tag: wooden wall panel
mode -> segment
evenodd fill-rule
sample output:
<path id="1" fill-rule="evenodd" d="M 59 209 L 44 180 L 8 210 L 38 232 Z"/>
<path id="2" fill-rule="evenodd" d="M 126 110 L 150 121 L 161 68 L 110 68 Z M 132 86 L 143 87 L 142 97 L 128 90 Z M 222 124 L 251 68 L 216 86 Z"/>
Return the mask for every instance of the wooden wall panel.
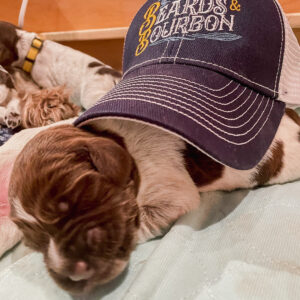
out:
<path id="1" fill-rule="evenodd" d="M 0 0 L 0 8 L 1 6 L 0 13 L 0 20 L 6 21 L 15 24 L 17 26 L 19 13 L 22 1 L 23 0 Z"/>
<path id="2" fill-rule="evenodd" d="M 283 8 L 286 13 L 294 13 L 299 12 L 300 14 L 300 0 L 279 0 L 279 1 Z"/>
<path id="3" fill-rule="evenodd" d="M 146 0 L 28 0 L 28 6 L 25 21 L 25 25 L 24 29 L 31 31 L 42 32 L 78 30 L 128 26 L 136 13 Z M 18 16 L 22 1 L 20 0 L 0 0 L 0 19 L 17 24 Z M 279 0 L 283 7 L 286 13 L 300 12 L 300 0 Z"/>
<path id="4" fill-rule="evenodd" d="M 28 0 L 28 5 L 25 20 L 24 29 L 29 31 L 42 32 L 80 30 L 102 28 L 121 27 L 128 26 L 136 13 L 146 0 Z M 22 0 L 0 0 L 0 19 L 17 24 L 18 16 Z"/>
<path id="5" fill-rule="evenodd" d="M 298 40 L 300 44 L 300 28 L 296 28 L 298 29 L 294 29 L 294 31 L 298 39 Z"/>
<path id="6" fill-rule="evenodd" d="M 122 70 L 122 61 L 123 47 L 124 39 L 117 39 L 115 40 L 101 40 L 85 41 L 81 41 L 61 42 L 65 45 L 73 48 L 88 54 L 102 61 L 107 64 L 111 65 L 113 67 L 118 70 Z"/>

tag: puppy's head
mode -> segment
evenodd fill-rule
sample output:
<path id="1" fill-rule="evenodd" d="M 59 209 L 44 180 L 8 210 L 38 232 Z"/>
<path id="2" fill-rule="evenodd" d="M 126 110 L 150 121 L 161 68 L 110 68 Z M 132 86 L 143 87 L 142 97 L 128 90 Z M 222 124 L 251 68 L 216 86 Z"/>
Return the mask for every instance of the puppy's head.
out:
<path id="1" fill-rule="evenodd" d="M 74 104 L 69 100 L 69 93 L 64 87 L 60 86 L 59 87 L 44 89 L 31 93 L 26 93 L 22 96 L 21 105 L 21 113 L 22 127 L 27 128 L 38 127 L 48 125 L 52 123 L 71 118 L 77 116 L 80 110 L 80 108 Z"/>
<path id="2" fill-rule="evenodd" d="M 0 21 L 0 64 L 4 66 L 10 65 L 10 64 L 18 59 L 18 56 L 16 46 L 18 39 L 17 30 L 16 32 L 17 27 L 15 25 L 2 21 Z"/>
<path id="3" fill-rule="evenodd" d="M 136 197 L 138 186 L 138 173 L 132 158 L 125 148 L 122 139 L 112 134 L 100 137 L 69 125 L 52 127 L 40 133 L 27 144 L 17 158 L 12 172 L 9 189 L 9 198 L 11 205 L 11 217 L 24 234 L 24 241 L 30 248 L 43 253 L 46 264 L 50 274 L 61 287 L 74 294 L 88 293 L 95 285 L 106 283 L 121 273 L 126 266 L 131 252 L 135 246 L 136 240 L 136 233 L 139 226 L 139 218 Z"/>

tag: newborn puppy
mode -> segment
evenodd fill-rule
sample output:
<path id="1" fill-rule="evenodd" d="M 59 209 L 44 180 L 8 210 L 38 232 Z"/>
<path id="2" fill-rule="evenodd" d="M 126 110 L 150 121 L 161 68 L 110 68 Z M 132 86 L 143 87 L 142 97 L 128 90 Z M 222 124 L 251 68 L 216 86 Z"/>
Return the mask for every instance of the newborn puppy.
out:
<path id="1" fill-rule="evenodd" d="M 24 240 L 27 246 L 43 253 L 50 275 L 64 288 L 74 293 L 85 292 L 96 284 L 107 282 L 120 273 L 126 265 L 131 251 L 136 243 L 136 232 L 139 225 L 136 198 L 138 182 L 138 176 L 134 161 L 126 149 L 121 139 L 110 134 L 100 137 L 67 125 L 53 128 L 42 132 L 27 145 L 17 159 L 12 177 L 10 193 L 12 204 L 12 219 L 24 233 Z M 22 172 L 27 173 L 29 182 L 22 176 Z M 23 172 L 17 171 L 21 163 Z M 43 160 L 37 159 L 36 155 L 42 156 Z M 64 154 L 60 151 L 65 148 Z"/>
<path id="2" fill-rule="evenodd" d="M 18 105 L 19 117 L 22 128 L 30 128 L 44 126 L 56 122 L 78 116 L 80 110 L 79 106 L 73 104 L 70 100 L 70 90 L 63 86 L 59 86 L 43 89 L 41 89 L 38 85 L 34 83 L 30 76 L 20 69 L 12 67 L 7 68 L 11 76 L 18 96 Z"/>
<path id="3" fill-rule="evenodd" d="M 26 128 L 38 127 L 48 125 L 59 121 L 68 119 L 79 115 L 80 107 L 76 105 L 69 100 L 70 94 L 65 87 L 60 86 L 55 88 L 42 89 L 34 92 L 24 93 L 20 100 L 21 122 L 21 127 Z"/>
<path id="4" fill-rule="evenodd" d="M 70 92 L 63 86 L 59 86 L 46 89 L 41 89 L 20 69 L 8 67 L 9 74 L 4 68 L 0 68 L 0 124 L 4 125 L 10 128 L 15 128 L 21 125 L 24 128 L 28 128 L 44 126 L 56 122 L 78 116 L 80 110 L 79 106 L 75 105 L 70 100 Z"/>
<path id="5" fill-rule="evenodd" d="M 31 248 L 43 253 L 47 269 L 58 285 L 74 294 L 88 293 L 94 286 L 110 281 L 123 271 L 137 242 L 149 239 L 161 234 L 179 217 L 200 205 L 205 216 L 205 206 L 199 195 L 199 191 L 230 190 L 286 182 L 300 178 L 300 152 L 299 131 L 300 119 L 294 111 L 287 110 L 282 120 L 274 141 L 262 160 L 255 168 L 245 171 L 236 170 L 222 165 L 214 161 L 179 138 L 160 129 L 131 121 L 112 119 L 91 121 L 88 128 L 77 129 L 71 125 L 56 126 L 40 132 L 30 140 L 18 156 L 14 165 L 9 186 L 9 198 L 11 205 L 11 217 L 24 235 L 24 242 Z"/>

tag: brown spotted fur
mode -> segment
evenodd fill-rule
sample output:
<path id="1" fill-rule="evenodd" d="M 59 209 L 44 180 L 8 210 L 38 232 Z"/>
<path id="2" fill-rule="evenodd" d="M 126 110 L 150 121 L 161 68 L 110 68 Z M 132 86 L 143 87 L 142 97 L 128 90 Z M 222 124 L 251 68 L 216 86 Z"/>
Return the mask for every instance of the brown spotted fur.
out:
<path id="1" fill-rule="evenodd" d="M 89 69 L 90 68 L 94 68 L 99 67 L 96 73 L 100 75 L 112 75 L 112 76 L 117 78 L 121 78 L 122 76 L 121 72 L 120 72 L 116 70 L 99 62 L 95 61 L 88 64 Z"/>
<path id="2" fill-rule="evenodd" d="M 122 74 L 120 72 L 109 67 L 104 67 L 106 66 L 99 68 L 97 72 L 97 74 L 102 75 L 110 75 L 117 78 L 121 78 L 122 76 Z"/>
<path id="3" fill-rule="evenodd" d="M 286 115 L 291 118 L 294 122 L 300 126 L 300 118 L 296 111 L 295 111 L 291 109 L 287 108 L 286 111 Z"/>
<path id="4" fill-rule="evenodd" d="M 284 153 L 283 144 L 282 142 L 277 141 L 275 145 L 271 151 L 271 155 L 260 167 L 259 165 L 255 175 L 254 176 L 253 181 L 259 186 L 261 186 L 265 184 L 275 177 L 279 174 L 283 167 L 283 157 Z"/>
<path id="5" fill-rule="evenodd" d="M 186 148 L 184 152 L 184 156 L 186 168 L 197 187 L 201 187 L 209 184 L 213 182 L 221 177 L 225 167 L 221 164 L 212 159 L 194 147 L 186 143 Z"/>

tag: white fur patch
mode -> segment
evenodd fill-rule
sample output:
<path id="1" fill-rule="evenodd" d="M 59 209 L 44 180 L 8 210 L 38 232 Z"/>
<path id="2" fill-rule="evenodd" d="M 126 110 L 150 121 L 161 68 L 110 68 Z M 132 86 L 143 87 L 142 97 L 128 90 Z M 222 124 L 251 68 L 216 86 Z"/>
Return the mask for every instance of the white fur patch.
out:
<path id="1" fill-rule="evenodd" d="M 59 251 L 53 239 L 51 238 L 49 243 L 48 254 L 49 264 L 52 270 L 53 269 L 55 271 L 59 271 L 63 266 L 64 260 Z"/>
<path id="2" fill-rule="evenodd" d="M 1 107 L 0 105 L 0 123 L 1 125 L 5 125 L 5 117 L 7 109 L 5 107 Z"/>
<path id="3" fill-rule="evenodd" d="M 33 223 L 37 223 L 36 217 L 35 219 L 32 215 L 31 215 L 26 212 L 22 206 L 22 205 L 19 199 L 18 198 L 14 198 L 12 201 L 15 212 L 15 216 L 19 219 L 23 220 L 27 222 Z"/>
<path id="4" fill-rule="evenodd" d="M 5 85 L 4 84 L 0 84 L 0 104 L 1 104 L 5 101 L 7 97 L 9 92 L 9 88 Z"/>

